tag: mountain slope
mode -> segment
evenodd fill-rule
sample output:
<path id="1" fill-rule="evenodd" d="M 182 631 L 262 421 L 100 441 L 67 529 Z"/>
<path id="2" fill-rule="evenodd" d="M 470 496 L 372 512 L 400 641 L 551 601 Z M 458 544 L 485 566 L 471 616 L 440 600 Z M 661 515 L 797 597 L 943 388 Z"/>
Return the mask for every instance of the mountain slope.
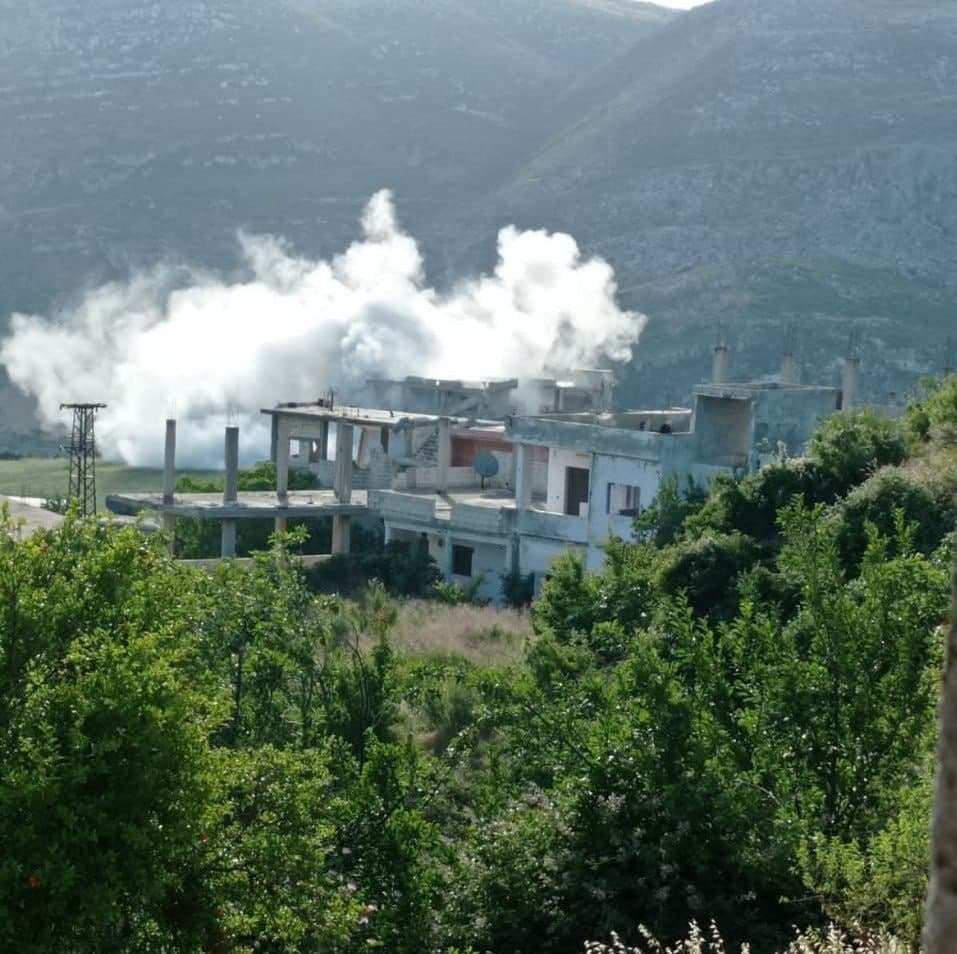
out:
<path id="1" fill-rule="evenodd" d="M 738 348 L 741 375 L 768 371 L 776 341 L 772 329 L 794 320 L 805 343 L 807 363 L 819 370 L 844 347 L 851 318 L 866 326 L 873 381 L 898 389 L 914 382 L 915 364 L 932 368 L 943 337 L 953 326 L 957 305 L 952 264 L 957 254 L 957 3 L 934 0 L 799 0 L 722 0 L 680 18 L 651 38 L 639 42 L 570 95 L 566 106 L 576 114 L 481 207 L 489 230 L 506 214 L 511 220 L 568 229 L 614 264 L 629 303 L 648 309 L 652 318 L 643 347 L 644 380 L 656 385 L 680 372 L 700 378 L 719 321 Z M 852 275 L 867 269 L 885 294 L 873 297 Z"/>
<path id="2" fill-rule="evenodd" d="M 46 307 L 50 297 L 164 256 L 207 265 L 232 263 L 238 227 L 286 234 L 306 251 L 335 249 L 354 234 L 356 214 L 367 196 L 384 185 L 396 189 L 410 223 L 427 227 L 437 206 L 480 194 L 539 143 L 540 118 L 567 86 L 674 16 L 667 10 L 626 0 L 363 0 L 212 0 L 199 4 L 183 0 L 90 0 L 82 4 L 51 0 L 28 4 L 0 0 L 0 309 Z"/>

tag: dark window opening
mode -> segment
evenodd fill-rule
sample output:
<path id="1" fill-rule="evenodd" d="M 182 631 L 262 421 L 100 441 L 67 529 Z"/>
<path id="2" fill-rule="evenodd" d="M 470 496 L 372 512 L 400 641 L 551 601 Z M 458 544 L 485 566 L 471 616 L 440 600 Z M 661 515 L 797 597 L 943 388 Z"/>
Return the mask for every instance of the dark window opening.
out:
<path id="1" fill-rule="evenodd" d="M 568 467 L 566 470 L 565 515 L 579 516 L 582 512 L 582 504 L 587 505 L 589 496 L 589 481 L 590 473 L 587 468 Z"/>
<path id="2" fill-rule="evenodd" d="M 460 545 L 453 545 L 452 552 L 452 569 L 453 575 L 467 577 L 472 577 L 472 570 L 473 548 Z"/>

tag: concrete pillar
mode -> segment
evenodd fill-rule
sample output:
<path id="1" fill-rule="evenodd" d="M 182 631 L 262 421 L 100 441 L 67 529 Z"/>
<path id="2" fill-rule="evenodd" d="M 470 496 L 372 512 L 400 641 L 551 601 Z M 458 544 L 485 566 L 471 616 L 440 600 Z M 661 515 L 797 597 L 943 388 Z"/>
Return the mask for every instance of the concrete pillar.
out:
<path id="1" fill-rule="evenodd" d="M 781 384 L 794 385 L 798 383 L 798 375 L 797 358 L 794 352 L 789 351 L 784 354 L 782 359 L 781 374 Z"/>
<path id="2" fill-rule="evenodd" d="M 221 523 L 221 557 L 224 559 L 236 557 L 236 546 L 237 524 L 236 520 L 223 520 Z"/>
<path id="3" fill-rule="evenodd" d="M 175 461 L 176 439 L 176 419 L 167 419 L 166 424 L 164 455 L 164 467 L 163 500 L 164 504 L 173 504 L 175 495 Z M 176 519 L 175 513 L 164 513 L 162 517 L 163 529 L 168 534 L 167 551 L 171 557 L 174 551 Z"/>
<path id="4" fill-rule="evenodd" d="M 367 465 L 371 449 L 371 435 L 369 429 L 360 427 L 359 442 L 356 459 L 358 466 L 363 467 Z"/>
<path id="5" fill-rule="evenodd" d="M 516 532 L 512 537 L 507 555 L 509 566 L 509 572 L 517 574 L 521 573 L 521 565 L 520 552 L 521 540 L 520 535 Z"/>
<path id="6" fill-rule="evenodd" d="M 841 408 L 845 411 L 853 410 L 856 405 L 858 388 L 860 359 L 854 355 L 845 360 L 843 375 Z"/>
<path id="7" fill-rule="evenodd" d="M 223 500 L 224 506 L 235 503 L 238 496 L 239 428 L 235 426 L 228 426 L 225 431 L 225 478 Z M 222 521 L 221 542 L 221 556 L 225 558 L 235 556 L 237 523 L 236 519 L 227 519 Z"/>
<path id="8" fill-rule="evenodd" d="M 288 528 L 288 521 L 286 516 L 277 516 L 274 521 L 274 531 L 278 533 L 286 532 Z"/>
<path id="9" fill-rule="evenodd" d="M 384 524 L 384 544 L 387 545 L 391 542 L 393 538 L 393 533 L 392 526 L 387 520 Z"/>
<path id="10" fill-rule="evenodd" d="M 723 344 L 719 344 L 714 351 L 712 371 L 712 383 L 717 384 L 722 384 L 727 383 L 728 379 L 729 356 L 727 346 Z"/>
<path id="11" fill-rule="evenodd" d="M 447 531 L 443 540 L 443 549 L 440 569 L 443 577 L 446 581 L 450 580 L 452 576 L 453 564 L 453 546 L 451 534 Z"/>
<path id="12" fill-rule="evenodd" d="M 318 441 L 318 459 L 321 461 L 327 461 L 329 458 L 328 450 L 330 426 L 328 420 L 322 420 L 319 427 L 320 433 Z"/>
<path id="13" fill-rule="evenodd" d="M 277 481 L 277 496 L 280 506 L 285 506 L 287 502 L 290 454 L 290 444 L 291 436 L 289 423 L 280 419 L 276 429 L 276 450 L 275 457 Z"/>
<path id="14" fill-rule="evenodd" d="M 353 452 L 353 425 L 340 422 L 337 426 L 336 447 L 336 465 L 334 483 L 334 489 L 337 500 L 341 503 L 351 503 L 352 488 Z"/>
<path id="15" fill-rule="evenodd" d="M 239 428 L 235 426 L 230 426 L 225 429 L 225 451 L 224 455 L 225 465 L 225 479 L 223 499 L 224 504 L 237 501 L 238 492 L 239 444 Z"/>
<path id="16" fill-rule="evenodd" d="M 347 515 L 334 515 L 333 520 L 332 545 L 332 554 L 342 554 L 349 553 L 351 544 L 351 516 Z"/>
<path id="17" fill-rule="evenodd" d="M 437 491 L 441 493 L 447 493 L 449 488 L 449 474 L 451 463 L 451 449 L 450 420 L 446 418 L 440 418 L 438 426 L 438 460 Z"/>
<path id="18" fill-rule="evenodd" d="M 172 503 L 174 499 L 175 485 L 176 424 L 176 419 L 167 419 L 166 424 L 164 458 L 163 503 Z"/>
<path id="19" fill-rule="evenodd" d="M 521 510 L 530 508 L 532 495 L 532 465 L 530 447 L 524 444 L 516 444 L 514 452 L 516 465 L 515 472 L 515 490 L 516 508 Z"/>
<path id="20" fill-rule="evenodd" d="M 166 551 L 169 556 L 173 556 L 175 551 L 176 514 L 172 513 L 164 513 L 162 516 L 162 523 L 163 529 L 167 535 Z"/>

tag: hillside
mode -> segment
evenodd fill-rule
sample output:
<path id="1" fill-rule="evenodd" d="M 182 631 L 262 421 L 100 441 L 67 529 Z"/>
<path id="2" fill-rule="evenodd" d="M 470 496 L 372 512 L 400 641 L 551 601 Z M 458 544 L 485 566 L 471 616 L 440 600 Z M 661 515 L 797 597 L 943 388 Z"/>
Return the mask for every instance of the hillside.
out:
<path id="1" fill-rule="evenodd" d="M 707 372 L 707 353 L 721 321 L 737 354 L 739 374 L 773 371 L 780 328 L 795 320 L 809 373 L 831 380 L 853 319 L 863 325 L 870 391 L 908 387 L 917 368 L 939 367 L 937 355 L 957 309 L 951 264 L 957 253 L 957 131 L 951 119 L 957 108 L 957 3 L 927 0 L 899 3 L 882 0 L 722 0 L 682 16 L 653 37 L 638 43 L 574 91 L 562 106 L 574 117 L 553 132 L 549 144 L 510 177 L 482 210 L 490 230 L 502 217 L 569 230 L 615 265 L 628 304 L 637 304 L 652 316 L 643 349 L 642 381 L 692 380 Z"/>
<path id="2" fill-rule="evenodd" d="M 834 384 L 852 322 L 865 331 L 863 389 L 872 398 L 909 389 L 920 374 L 940 366 L 943 339 L 954 326 L 957 296 L 951 264 L 957 257 L 957 56 L 957 3 L 952 0 L 721 0 L 683 14 L 628 0 L 294 0 L 154 4 L 141 0 L 44 1 L 29 5 L 0 0 L 0 324 L 14 310 L 48 312 L 88 287 L 162 260 L 228 270 L 237 266 L 237 229 L 280 234 L 306 255 L 333 254 L 354 236 L 357 213 L 374 189 L 393 187 L 403 222 L 421 242 L 431 277 L 450 280 L 488 264 L 501 224 L 566 229 L 615 266 L 624 303 L 651 316 L 635 365 L 625 374 L 622 401 L 686 401 L 691 385 L 705 376 L 719 323 L 730 340 L 736 377 L 773 372 L 784 325 L 796 325 L 807 379 Z M 26 401 L 5 388 L 7 439 L 18 451 L 34 442 Z"/>
<path id="3" fill-rule="evenodd" d="M 267 5 L 253 0 L 154 3 L 143 0 L 96 0 L 80 5 L 57 0 L 22 5 L 0 0 L 0 262 L 0 311 L 49 307 L 50 299 L 164 258 L 206 266 L 234 266 L 237 229 L 280 233 L 309 253 L 336 251 L 354 235 L 356 217 L 368 195 L 384 186 L 395 189 L 409 225 L 427 230 L 436 206 L 481 195 L 507 169 L 538 145 L 548 105 L 570 85 L 673 16 L 667 10 L 623 0 L 434 0 L 426 5 L 409 0 L 285 0 Z"/>

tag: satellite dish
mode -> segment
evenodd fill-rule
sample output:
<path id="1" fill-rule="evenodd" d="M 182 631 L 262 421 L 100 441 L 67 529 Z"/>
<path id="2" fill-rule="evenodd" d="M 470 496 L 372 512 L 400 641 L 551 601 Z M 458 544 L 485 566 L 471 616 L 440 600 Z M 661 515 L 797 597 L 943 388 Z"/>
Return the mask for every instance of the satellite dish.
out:
<path id="1" fill-rule="evenodd" d="M 484 489 L 486 479 L 496 476 L 499 471 L 499 463 L 496 457 L 490 453 L 486 452 L 482 452 L 476 455 L 473 466 L 475 471 L 479 474 L 482 480 L 482 488 Z"/>

